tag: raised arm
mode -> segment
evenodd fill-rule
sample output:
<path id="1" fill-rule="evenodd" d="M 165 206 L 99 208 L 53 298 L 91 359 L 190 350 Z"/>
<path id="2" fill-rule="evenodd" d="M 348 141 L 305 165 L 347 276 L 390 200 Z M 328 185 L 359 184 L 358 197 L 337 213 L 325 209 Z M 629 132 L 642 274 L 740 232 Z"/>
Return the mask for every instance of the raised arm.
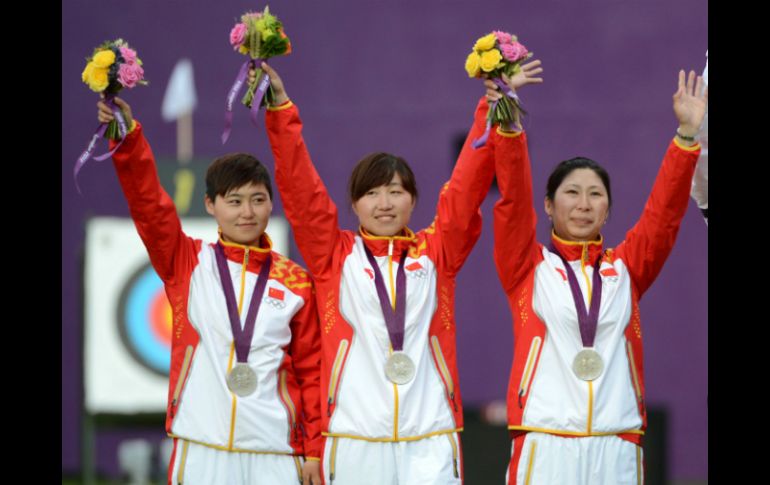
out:
<path id="1" fill-rule="evenodd" d="M 691 190 L 691 195 L 694 200 L 701 211 L 708 224 L 708 105 L 707 105 L 703 123 L 700 128 L 697 138 L 701 146 L 701 154 L 697 162 Z M 703 84 L 706 89 L 708 86 L 708 60 L 703 73 Z"/>
<path id="2" fill-rule="evenodd" d="M 195 241 L 184 235 L 173 201 L 161 186 L 158 176 L 154 157 L 149 144 L 143 135 L 142 126 L 133 120 L 130 106 L 119 98 L 115 98 L 115 102 L 125 114 L 127 125 L 132 128 L 123 143 L 113 155 L 113 162 L 122 188 L 128 204 L 130 213 L 139 234 L 148 252 L 152 265 L 162 280 L 168 282 L 173 278 L 175 264 L 194 258 Z M 112 113 L 105 103 L 100 100 L 98 116 L 100 122 L 108 122 L 112 120 Z M 114 148 L 115 142 L 110 141 L 110 147 Z"/>
<path id="3" fill-rule="evenodd" d="M 441 236 L 442 261 L 450 273 L 458 272 L 481 234 L 482 222 L 480 207 L 488 192 L 495 170 L 494 155 L 499 137 L 492 136 L 485 145 L 477 149 L 473 148 L 473 142 L 485 132 L 489 104 L 495 100 L 482 98 L 478 103 L 474 117 L 474 122 L 467 137 L 450 180 L 443 188 L 439 198 L 435 223 L 436 232 Z M 534 61 L 522 67 L 521 71 L 509 81 L 513 90 L 528 84 L 542 82 L 542 78 L 534 77 L 541 72 L 540 61 Z"/>
<path id="4" fill-rule="evenodd" d="M 680 71 L 678 89 L 673 98 L 673 108 L 679 124 L 676 137 L 671 142 L 663 160 L 652 190 L 639 221 L 627 234 L 625 240 L 617 247 L 617 253 L 627 266 L 640 298 L 657 276 L 672 249 L 683 217 L 687 208 L 694 169 L 700 152 L 700 145 L 696 143 L 695 138 L 706 111 L 707 101 L 707 89 L 701 93 L 702 78 L 698 77 L 696 83 L 695 72 L 691 71 L 686 83 L 684 71 Z"/>
<path id="5" fill-rule="evenodd" d="M 439 265 L 450 274 L 457 274 L 480 235 L 482 226 L 480 206 L 487 194 L 494 175 L 493 150 L 491 142 L 478 149 L 472 148 L 472 141 L 482 135 L 485 129 L 488 104 L 482 97 L 476 107 L 473 122 L 449 181 L 441 188 L 433 226 L 425 231 L 430 251 L 434 254 Z"/>
<path id="6" fill-rule="evenodd" d="M 512 133 L 501 131 L 498 127 L 494 141 L 495 149 L 494 154 L 496 175 L 502 198 L 494 206 L 494 257 L 500 280 L 506 293 L 512 292 L 529 272 L 538 259 L 539 254 L 536 236 L 536 216 L 534 207 L 531 170 L 528 152 L 526 133 Z M 541 72 L 540 61 L 534 61 L 523 66 L 521 71 L 512 78 L 504 80 L 514 92 L 525 84 L 543 82 L 541 78 L 533 77 Z M 487 96 L 492 102 L 502 96 L 494 83 L 487 81 Z"/>
<path id="7" fill-rule="evenodd" d="M 275 177 L 282 199 L 285 213 L 293 229 L 296 242 L 307 266 L 314 275 L 321 275 L 330 268 L 332 256 L 340 235 L 337 207 L 329 196 L 326 188 L 314 167 L 302 136 L 302 124 L 297 107 L 289 100 L 280 77 L 271 67 L 263 63 L 262 67 L 271 79 L 275 107 L 269 107 L 266 116 L 266 121 L 270 143 L 275 160 Z"/>

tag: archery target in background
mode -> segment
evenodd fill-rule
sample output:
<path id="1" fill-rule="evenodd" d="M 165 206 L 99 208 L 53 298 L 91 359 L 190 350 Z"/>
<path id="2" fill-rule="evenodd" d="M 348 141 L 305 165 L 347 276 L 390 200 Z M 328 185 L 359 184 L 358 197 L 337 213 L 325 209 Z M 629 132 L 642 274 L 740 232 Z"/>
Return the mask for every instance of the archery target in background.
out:
<path id="1" fill-rule="evenodd" d="M 97 217 L 87 221 L 84 278 L 84 371 L 85 405 L 88 412 L 125 414 L 143 412 L 165 412 L 168 393 L 168 377 L 170 362 L 171 330 L 171 310 L 161 281 L 150 264 L 145 248 L 136 231 L 133 221 L 127 218 Z M 186 235 L 209 242 L 216 241 L 217 227 L 212 217 L 200 218 L 186 218 L 181 221 Z M 267 228 L 275 251 L 288 255 L 289 228 L 284 218 L 272 217 Z"/>
<path id="2" fill-rule="evenodd" d="M 171 333 L 172 321 L 172 310 L 165 294 L 163 283 L 148 261 L 145 265 L 141 266 L 128 280 L 121 293 L 117 310 L 117 321 L 121 339 L 124 345 L 138 363 L 151 372 L 168 377 L 170 366 Z"/>

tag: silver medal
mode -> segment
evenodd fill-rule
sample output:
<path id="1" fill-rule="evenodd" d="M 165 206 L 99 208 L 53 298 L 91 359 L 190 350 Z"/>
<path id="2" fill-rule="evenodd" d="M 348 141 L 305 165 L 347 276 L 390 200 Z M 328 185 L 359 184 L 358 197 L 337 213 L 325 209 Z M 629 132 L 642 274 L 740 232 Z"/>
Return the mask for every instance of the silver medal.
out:
<path id="1" fill-rule="evenodd" d="M 237 363 L 227 375 L 226 381 L 228 387 L 232 392 L 241 397 L 245 397 L 255 392 L 257 385 L 257 379 L 256 374 L 246 363 Z"/>
<path id="2" fill-rule="evenodd" d="M 411 381 L 415 375 L 415 366 L 414 364 L 408 355 L 401 351 L 395 351 L 388 359 L 385 365 L 385 372 L 387 379 L 396 384 L 402 385 Z"/>
<path id="3" fill-rule="evenodd" d="M 600 355 L 596 351 L 591 348 L 585 348 L 577 354 L 573 362 L 572 368 L 577 377 L 585 381 L 592 381 L 598 378 L 603 373 L 603 361 Z"/>

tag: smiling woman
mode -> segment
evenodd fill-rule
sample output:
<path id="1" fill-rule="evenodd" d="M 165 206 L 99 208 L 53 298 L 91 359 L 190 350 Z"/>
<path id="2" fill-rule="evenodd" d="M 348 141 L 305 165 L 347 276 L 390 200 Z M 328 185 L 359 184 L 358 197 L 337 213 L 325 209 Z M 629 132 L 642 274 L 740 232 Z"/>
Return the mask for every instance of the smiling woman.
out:
<path id="1" fill-rule="evenodd" d="M 264 166 L 253 156 L 242 152 L 221 157 L 213 162 L 207 170 L 205 204 L 207 212 L 215 218 L 219 226 L 222 240 L 250 246 L 258 246 L 260 237 L 265 231 L 272 209 L 272 191 L 269 174 Z"/>
<path id="2" fill-rule="evenodd" d="M 381 236 L 393 236 L 401 232 L 408 224 L 417 200 L 417 189 L 413 174 L 408 164 L 401 158 L 385 153 L 374 153 L 361 160 L 354 169 L 351 175 L 349 185 L 349 193 L 353 209 L 359 220 L 361 227 L 372 235 Z"/>
<path id="3" fill-rule="evenodd" d="M 131 129 L 112 157 L 133 220 L 171 305 L 170 326 L 161 337 L 170 339 L 171 355 L 166 431 L 175 440 L 167 482 L 246 485 L 262 479 L 267 483 L 293 483 L 320 484 L 320 408 L 318 390 L 320 352 L 318 318 L 311 281 L 306 271 L 272 249 L 272 242 L 265 231 L 272 209 L 272 192 L 269 173 L 255 157 L 242 153 L 221 156 L 210 165 L 206 175 L 206 209 L 219 223 L 220 239 L 212 245 L 185 235 L 173 202 L 159 182 L 154 156 L 140 124 L 133 120 L 130 105 L 115 97 Z M 136 325 L 135 311 L 129 311 L 129 339 L 155 345 L 152 357 L 157 360 L 166 350 L 148 330 Z M 104 102 L 99 103 L 98 119 L 103 122 L 110 122 L 113 114 Z M 159 280 L 156 287 L 140 286 L 144 293 L 161 285 Z M 139 308 L 128 300 L 127 310 Z"/>
<path id="4" fill-rule="evenodd" d="M 462 484 L 463 471 L 459 439 L 463 421 L 456 357 L 454 309 L 455 278 L 481 233 L 480 206 L 490 186 L 494 168 L 492 150 L 501 137 L 494 133 L 482 149 L 474 150 L 471 142 L 485 132 L 488 105 L 483 98 L 479 101 L 472 126 L 449 182 L 441 190 L 433 224 L 416 233 L 407 227 L 418 196 L 412 171 L 403 159 L 387 153 L 373 153 L 363 158 L 354 168 L 349 181 L 350 202 L 360 222 L 357 232 L 338 228 L 337 208 L 315 170 L 302 137 L 302 124 L 297 107 L 289 100 L 282 82 L 275 71 L 265 64 L 261 65 L 271 78 L 275 104 L 268 109 L 266 121 L 276 165 L 276 179 L 298 247 L 316 281 L 316 296 L 322 316 L 322 433 L 325 437 L 322 468 L 327 484 L 360 484 L 363 477 L 376 477 L 376 483 Z M 523 70 L 516 82 L 523 86 L 536 71 Z"/>
<path id="5" fill-rule="evenodd" d="M 612 199 L 611 195 L 609 175 L 599 164 L 589 159 L 578 157 L 560 163 L 549 177 L 545 202 L 545 211 L 552 222 L 555 234 L 564 239 L 572 241 L 591 241 L 597 238 L 608 217 Z"/>
<path id="6" fill-rule="evenodd" d="M 215 218 L 220 228 L 221 236 L 224 241 L 250 246 L 257 246 L 260 238 L 266 227 L 272 210 L 272 204 L 264 185 L 255 185 L 250 183 L 232 190 L 223 195 L 216 195 L 213 202 L 207 195 L 205 199 L 206 211 Z"/>
<path id="7" fill-rule="evenodd" d="M 688 202 L 691 181 L 700 149 L 693 137 L 705 114 L 706 99 L 692 71 L 687 82 L 682 70 L 672 106 L 680 126 L 668 148 L 642 216 L 617 247 L 605 250 L 601 230 L 609 213 L 611 198 L 609 176 L 596 162 L 581 157 L 561 162 L 549 177 L 544 205 L 553 227 L 549 244 L 539 244 L 535 238 L 536 225 L 526 133 L 515 138 L 508 146 L 496 145 L 495 166 L 502 198 L 495 206 L 495 262 L 513 314 L 514 351 L 507 402 L 508 426 L 513 441 L 507 476 L 508 485 L 531 483 L 562 483 L 567 475 L 573 485 L 644 484 L 642 437 L 647 425 L 639 300 L 656 278 L 671 251 Z M 488 96 L 500 96 L 492 84 Z"/>

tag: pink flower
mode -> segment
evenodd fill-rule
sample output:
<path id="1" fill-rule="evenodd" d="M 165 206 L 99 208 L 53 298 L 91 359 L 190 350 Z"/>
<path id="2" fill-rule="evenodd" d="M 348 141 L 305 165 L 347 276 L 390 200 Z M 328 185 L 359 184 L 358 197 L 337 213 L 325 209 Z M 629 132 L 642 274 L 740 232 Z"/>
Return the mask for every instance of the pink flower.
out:
<path id="1" fill-rule="evenodd" d="M 143 79 L 144 72 L 142 67 L 137 64 L 124 63 L 120 65 L 118 72 L 118 80 L 123 87 L 132 88 Z"/>
<path id="2" fill-rule="evenodd" d="M 504 44 L 500 46 L 500 49 L 504 58 L 511 62 L 515 62 L 524 58 L 525 58 L 528 53 L 527 48 L 518 42 L 515 42 L 511 44 Z"/>
<path id="3" fill-rule="evenodd" d="M 512 41 L 511 35 L 505 32 L 499 31 L 495 31 L 492 33 L 494 33 L 500 45 L 506 44 L 510 44 Z"/>
<path id="4" fill-rule="evenodd" d="M 243 43 L 247 32 L 247 26 L 242 23 L 237 23 L 233 28 L 230 33 L 230 42 L 235 50 Z"/>
<path id="5" fill-rule="evenodd" d="M 119 49 L 123 58 L 127 64 L 135 64 L 137 57 L 136 51 L 125 46 L 121 46 Z"/>

